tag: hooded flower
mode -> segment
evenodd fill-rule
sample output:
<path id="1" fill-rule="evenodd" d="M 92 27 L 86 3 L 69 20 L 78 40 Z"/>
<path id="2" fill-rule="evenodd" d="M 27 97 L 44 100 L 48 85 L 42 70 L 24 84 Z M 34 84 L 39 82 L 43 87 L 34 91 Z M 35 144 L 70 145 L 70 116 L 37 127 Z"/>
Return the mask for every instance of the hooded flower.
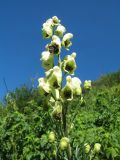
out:
<path id="1" fill-rule="evenodd" d="M 55 35 L 53 35 L 52 40 L 50 44 L 46 45 L 46 48 L 50 53 L 55 54 L 60 54 L 61 48 L 61 42 L 59 37 Z"/>
<path id="2" fill-rule="evenodd" d="M 44 51 L 43 53 L 42 51 L 41 59 L 40 59 L 42 62 L 42 66 L 47 70 L 51 69 L 54 65 L 54 55 L 52 54 L 48 51 Z"/>
<path id="3" fill-rule="evenodd" d="M 81 82 L 79 78 L 75 77 L 73 77 L 71 83 L 72 83 L 73 93 L 75 95 L 81 95 L 82 91 L 81 86 Z"/>
<path id="4" fill-rule="evenodd" d="M 74 75 L 74 72 L 76 68 L 76 64 L 75 60 L 76 54 L 74 51 L 71 55 L 67 55 L 64 59 L 62 65 L 63 70 L 67 73 L 72 74 L 70 75 Z"/>
<path id="5" fill-rule="evenodd" d="M 53 30 L 51 26 L 52 25 L 47 24 L 49 23 L 44 23 L 43 25 L 42 32 L 43 38 L 47 39 L 51 38 L 53 34 Z"/>
<path id="6" fill-rule="evenodd" d="M 62 73 L 61 69 L 57 66 L 54 66 L 53 69 L 47 72 L 47 76 L 48 82 L 52 88 L 56 89 L 60 87 L 61 85 L 62 77 Z"/>
<path id="7" fill-rule="evenodd" d="M 40 78 L 38 79 L 39 85 L 38 84 L 39 91 L 41 95 L 48 95 L 50 92 L 50 88 L 49 84 L 46 80 L 46 79 L 42 77 L 43 78 Z"/>
<path id="8" fill-rule="evenodd" d="M 52 18 L 54 25 L 58 25 L 60 22 L 60 21 L 57 16 L 53 16 Z"/>
<path id="9" fill-rule="evenodd" d="M 72 44 L 73 43 L 69 40 L 72 38 L 73 38 L 73 34 L 69 33 L 66 33 L 68 34 L 65 34 L 62 40 L 62 46 L 64 46 L 68 51 L 69 49 L 69 48 Z"/>
<path id="10" fill-rule="evenodd" d="M 60 25 L 58 25 L 56 29 L 55 34 L 56 34 L 61 37 L 62 37 L 66 30 L 64 26 Z"/>
<path id="11" fill-rule="evenodd" d="M 91 80 L 85 80 L 84 84 L 84 88 L 87 89 L 91 89 Z"/>
<path id="12" fill-rule="evenodd" d="M 71 101 L 73 98 L 73 93 L 72 82 L 71 84 L 72 79 L 71 76 L 67 76 L 66 79 L 66 84 L 62 90 L 61 91 L 61 95 L 64 100 L 66 100 Z"/>
<path id="13" fill-rule="evenodd" d="M 69 142 L 69 138 L 65 137 L 63 137 L 60 141 L 60 149 L 63 150 L 67 149 L 68 146 L 70 141 Z"/>
<path id="14" fill-rule="evenodd" d="M 49 25 L 47 26 L 53 27 L 54 25 L 52 18 L 50 18 L 42 25 L 44 26 L 45 25 Z"/>

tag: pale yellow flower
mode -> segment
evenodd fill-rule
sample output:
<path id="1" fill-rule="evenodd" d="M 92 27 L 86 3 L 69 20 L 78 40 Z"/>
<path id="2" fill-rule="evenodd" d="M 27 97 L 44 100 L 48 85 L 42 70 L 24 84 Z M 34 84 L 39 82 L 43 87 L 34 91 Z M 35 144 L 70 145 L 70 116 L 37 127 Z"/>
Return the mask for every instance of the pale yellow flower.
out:
<path id="1" fill-rule="evenodd" d="M 72 75 L 74 75 L 74 72 L 77 66 L 76 65 L 75 59 L 76 55 L 76 54 L 74 51 L 71 55 L 67 55 L 64 59 L 62 65 L 62 69 L 63 67 L 64 72 L 68 73 Z"/>
<path id="2" fill-rule="evenodd" d="M 54 66 L 52 71 L 51 69 L 50 72 L 48 72 L 47 76 L 48 74 L 48 82 L 52 88 L 53 87 L 55 89 L 59 88 L 61 85 L 62 77 L 62 73 L 61 69 L 57 66 Z"/>
<path id="3" fill-rule="evenodd" d="M 38 79 L 39 85 L 38 84 L 39 92 L 41 95 L 46 95 L 49 93 L 50 93 L 50 86 L 48 82 L 47 82 L 45 78 L 41 77 L 43 78 L 40 78 Z"/>
<path id="4" fill-rule="evenodd" d="M 91 80 L 85 80 L 84 84 L 84 88 L 87 89 L 91 89 Z"/>
<path id="5" fill-rule="evenodd" d="M 68 48 L 72 45 L 71 38 L 73 38 L 73 34 L 69 33 L 66 33 L 63 37 L 62 42 L 62 46 L 63 46 L 68 50 L 70 49 Z"/>
<path id="6" fill-rule="evenodd" d="M 61 37 L 63 36 L 63 35 L 66 31 L 65 27 L 61 25 L 58 25 L 55 31 L 55 35 L 56 34 Z"/>
<path id="7" fill-rule="evenodd" d="M 60 22 L 59 18 L 57 16 L 53 16 L 52 18 L 54 25 L 58 25 Z"/>
<path id="8" fill-rule="evenodd" d="M 40 61 L 41 59 L 42 62 L 42 66 L 47 70 L 51 69 L 54 65 L 54 55 L 52 54 L 48 51 L 43 51 L 45 52 L 42 52 Z"/>

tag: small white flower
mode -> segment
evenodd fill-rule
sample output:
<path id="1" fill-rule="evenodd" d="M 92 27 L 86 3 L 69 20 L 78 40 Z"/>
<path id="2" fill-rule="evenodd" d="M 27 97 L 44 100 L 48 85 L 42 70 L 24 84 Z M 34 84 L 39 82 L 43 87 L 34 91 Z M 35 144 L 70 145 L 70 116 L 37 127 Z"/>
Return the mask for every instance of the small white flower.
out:
<path id="1" fill-rule="evenodd" d="M 68 51 L 69 48 L 72 44 L 71 40 L 70 42 L 71 38 L 73 38 L 73 34 L 69 33 L 68 33 L 66 34 L 65 34 L 62 40 L 62 46 L 64 46 Z"/>
<path id="2" fill-rule="evenodd" d="M 43 78 L 40 78 L 38 79 L 39 85 L 38 84 L 39 91 L 41 95 L 48 95 L 46 94 L 50 93 L 50 86 L 48 82 L 47 82 L 45 78 L 41 77 Z"/>
<path id="3" fill-rule="evenodd" d="M 61 46 L 61 41 L 59 37 L 55 35 L 53 35 L 52 38 L 52 42 L 50 43 L 59 45 L 60 48 Z"/>
<path id="4" fill-rule="evenodd" d="M 63 35 L 66 31 L 65 27 L 61 25 L 58 25 L 56 29 L 55 34 L 59 35 L 58 36 L 62 37 Z"/>
<path id="5" fill-rule="evenodd" d="M 75 95 L 81 95 L 82 91 L 81 86 L 81 82 L 79 78 L 75 77 L 73 77 L 71 83 L 72 83 L 73 93 Z"/>
<path id="6" fill-rule="evenodd" d="M 77 66 L 76 65 L 75 59 L 76 55 L 76 53 L 72 53 L 71 55 L 67 55 L 64 59 L 62 65 L 62 69 L 63 67 L 64 72 L 68 73 L 72 75 L 74 75 L 74 72 Z"/>
<path id="7" fill-rule="evenodd" d="M 59 37 L 55 35 L 53 35 L 52 38 L 52 40 L 50 44 L 46 45 L 46 49 L 52 54 L 60 54 L 61 50 L 61 42 Z"/>
<path id="8" fill-rule="evenodd" d="M 48 51 L 44 51 L 43 53 L 42 51 L 41 59 L 40 59 L 42 62 L 42 66 L 47 70 L 51 69 L 54 65 L 54 55 L 52 54 Z"/>
<path id="9" fill-rule="evenodd" d="M 52 27 L 45 23 L 43 25 L 42 32 L 43 38 L 47 39 L 51 38 L 53 34 L 53 30 Z"/>
<path id="10" fill-rule="evenodd" d="M 47 25 L 52 27 L 54 24 L 52 18 L 48 19 L 45 23 Z M 44 24 L 43 25 L 44 27 Z"/>

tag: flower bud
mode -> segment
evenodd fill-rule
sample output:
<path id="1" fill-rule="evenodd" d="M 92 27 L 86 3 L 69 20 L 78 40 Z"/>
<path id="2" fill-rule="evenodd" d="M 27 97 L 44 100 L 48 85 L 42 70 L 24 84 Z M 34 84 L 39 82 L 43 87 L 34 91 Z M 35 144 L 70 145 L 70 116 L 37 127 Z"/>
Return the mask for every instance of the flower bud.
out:
<path id="1" fill-rule="evenodd" d="M 53 16 L 52 18 L 54 25 L 58 25 L 60 22 L 60 21 L 57 16 Z"/>
<path id="2" fill-rule="evenodd" d="M 84 84 L 84 88 L 87 89 L 91 89 L 91 80 L 85 80 Z"/>
<path id="3" fill-rule="evenodd" d="M 56 34 L 61 37 L 62 37 L 66 30 L 64 26 L 60 25 L 58 25 L 56 29 L 55 34 Z"/>
<path id="4" fill-rule="evenodd" d="M 42 51 L 42 56 L 40 60 L 42 61 L 42 66 L 47 70 L 51 69 L 54 65 L 54 55 L 52 54 L 48 51 L 44 51 L 43 53 Z"/>
<path id="5" fill-rule="evenodd" d="M 75 56 L 76 56 L 74 52 L 74 54 L 72 53 L 71 55 L 67 55 L 64 59 L 62 65 L 62 69 L 63 67 L 64 72 L 68 73 L 72 75 L 74 75 L 74 72 L 76 68 Z"/>
<path id="6" fill-rule="evenodd" d="M 66 33 L 68 34 L 65 34 L 62 40 L 62 46 L 64 46 L 68 51 L 69 49 L 69 48 L 72 44 L 73 43 L 69 40 L 72 38 L 73 38 L 73 34 L 69 33 Z"/>
<path id="7" fill-rule="evenodd" d="M 60 141 L 60 149 L 63 150 L 67 149 L 67 148 L 69 144 L 69 139 L 67 137 L 63 137 Z"/>
<path id="8" fill-rule="evenodd" d="M 101 144 L 97 143 L 95 143 L 94 147 L 94 151 L 95 153 L 99 153 L 101 148 Z"/>
<path id="9" fill-rule="evenodd" d="M 90 145 L 87 143 L 84 144 L 85 149 L 85 153 L 89 153 L 90 149 Z"/>
<path id="10" fill-rule="evenodd" d="M 55 133 L 51 131 L 48 136 L 49 143 L 50 141 L 51 143 L 55 141 Z"/>

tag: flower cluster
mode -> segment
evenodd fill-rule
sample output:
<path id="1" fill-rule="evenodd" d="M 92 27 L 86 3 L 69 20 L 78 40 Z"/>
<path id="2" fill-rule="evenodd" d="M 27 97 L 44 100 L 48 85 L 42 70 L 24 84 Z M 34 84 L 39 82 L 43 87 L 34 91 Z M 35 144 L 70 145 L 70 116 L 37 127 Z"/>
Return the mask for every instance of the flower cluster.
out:
<path id="1" fill-rule="evenodd" d="M 41 57 L 42 65 L 45 70 L 46 70 L 44 79 L 43 77 L 38 79 L 39 85 L 39 90 L 41 95 L 51 95 L 56 99 L 68 100 L 68 101 L 73 99 L 73 96 L 80 95 L 81 95 L 82 92 L 81 87 L 81 81 L 76 77 L 71 77 L 76 69 L 76 64 L 75 60 L 76 56 L 76 54 L 74 51 L 72 54 L 68 55 L 60 62 L 58 66 L 54 66 L 54 57 L 56 56 L 60 57 L 61 52 L 61 48 L 63 47 L 67 50 L 69 50 L 70 46 L 72 45 L 71 38 L 73 38 L 73 34 L 71 33 L 64 33 L 66 32 L 66 28 L 61 24 L 60 23 L 60 19 L 59 21 L 58 17 L 55 16 L 49 19 L 43 24 L 42 31 L 43 38 L 47 39 L 51 38 L 51 42 L 48 44 L 47 44 L 45 48 L 46 50 L 42 52 Z M 66 79 L 66 84 L 62 89 L 62 72 L 64 72 L 66 74 L 70 74 L 71 76 L 67 76 Z M 61 88 L 61 93 L 59 93 L 60 91 Z"/>

